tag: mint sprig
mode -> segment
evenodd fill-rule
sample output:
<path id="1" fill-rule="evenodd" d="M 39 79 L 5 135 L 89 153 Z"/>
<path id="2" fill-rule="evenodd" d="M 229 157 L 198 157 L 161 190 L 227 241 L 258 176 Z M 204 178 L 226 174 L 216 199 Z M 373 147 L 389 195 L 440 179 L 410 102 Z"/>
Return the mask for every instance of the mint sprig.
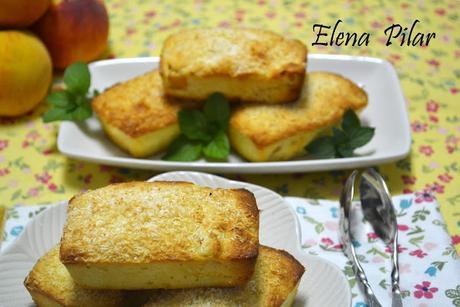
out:
<path id="1" fill-rule="evenodd" d="M 220 93 L 213 93 L 208 98 L 205 103 L 202 111 L 185 109 L 178 112 L 178 120 L 181 133 L 177 139 L 170 145 L 165 155 L 162 159 L 170 161 L 193 161 L 199 159 L 204 155 L 207 159 L 216 160 L 226 160 L 230 152 L 230 144 L 226 132 L 228 128 L 230 115 L 230 108 L 227 99 Z"/>
<path id="2" fill-rule="evenodd" d="M 333 127 L 332 136 L 323 136 L 316 139 L 306 146 L 306 149 L 308 153 L 317 158 L 335 158 L 352 157 L 354 154 L 354 150 L 367 144 L 373 137 L 375 132 L 375 128 L 369 127 L 363 127 L 358 117 L 354 111 L 350 109 L 344 114 L 341 125 L 341 129 Z"/>
<path id="3" fill-rule="evenodd" d="M 91 100 L 88 96 L 88 91 L 90 86 L 91 78 L 89 70 L 87 65 L 83 63 L 78 62 L 68 66 L 64 73 L 64 78 L 65 90 L 63 91 L 50 93 L 47 98 L 50 105 L 49 110 L 41 117 L 45 123 L 62 120 L 79 121 L 83 121 L 92 116 Z"/>
<path id="4" fill-rule="evenodd" d="M 174 161 L 193 161 L 199 159 L 201 156 L 202 148 L 202 144 L 188 139 L 185 135 L 181 134 L 180 136 L 173 141 L 169 147 L 165 156 L 163 156 L 163 160 Z"/>
<path id="5" fill-rule="evenodd" d="M 225 160 L 230 152 L 230 144 L 227 136 L 224 130 L 218 130 L 214 135 L 211 141 L 203 148 L 203 152 L 206 157 L 211 159 L 218 160 Z"/>

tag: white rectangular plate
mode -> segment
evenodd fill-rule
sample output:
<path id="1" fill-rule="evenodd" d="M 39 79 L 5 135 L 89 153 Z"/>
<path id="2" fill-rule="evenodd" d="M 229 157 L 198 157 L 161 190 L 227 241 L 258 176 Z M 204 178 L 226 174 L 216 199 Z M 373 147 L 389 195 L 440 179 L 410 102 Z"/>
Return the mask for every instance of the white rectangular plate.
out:
<path id="1" fill-rule="evenodd" d="M 300 172 L 354 168 L 390 162 L 403 158 L 409 153 L 411 140 L 410 135 L 410 127 L 405 102 L 396 72 L 390 63 L 382 59 L 334 55 L 308 55 L 308 71 L 325 71 L 337 73 L 355 82 L 364 88 L 369 98 L 369 104 L 361 115 L 361 120 L 368 125 L 376 128 L 375 136 L 370 143 L 355 152 L 359 155 L 351 158 L 333 159 L 310 159 L 305 156 L 290 161 L 270 162 L 247 162 L 235 153 L 231 154 L 227 162 L 209 162 L 202 160 L 191 162 L 174 162 L 161 160 L 162 153 L 142 160 L 131 157 L 116 146 L 106 137 L 97 119 L 92 118 L 83 123 L 63 122 L 60 127 L 58 139 L 58 148 L 63 154 L 78 159 L 110 165 L 157 170 L 194 170 L 223 173 L 277 173 Z M 158 67 L 159 58 L 133 58 L 131 59 L 118 59 L 95 62 L 90 65 L 92 79 L 91 88 L 102 91 L 116 83 L 124 81 Z"/>

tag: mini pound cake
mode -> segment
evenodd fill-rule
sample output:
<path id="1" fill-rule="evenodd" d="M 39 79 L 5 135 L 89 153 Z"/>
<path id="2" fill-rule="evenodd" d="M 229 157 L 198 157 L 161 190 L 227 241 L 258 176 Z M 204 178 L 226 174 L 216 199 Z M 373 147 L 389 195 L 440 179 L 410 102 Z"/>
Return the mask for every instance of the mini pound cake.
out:
<path id="1" fill-rule="evenodd" d="M 90 288 L 109 289 L 150 289 L 161 288 L 228 287 L 244 284 L 252 275 L 258 252 L 258 235 L 259 215 L 254 195 L 243 189 L 214 189 L 184 182 L 131 182 L 111 185 L 75 196 L 69 203 L 68 214 L 61 241 L 60 258 L 75 281 L 82 286 Z"/>
<path id="2" fill-rule="evenodd" d="M 26 278 L 24 284 L 35 302 L 39 307 L 54 306 L 87 306 L 98 307 L 107 306 L 134 307 L 143 305 L 148 301 L 147 306 L 259 306 L 263 307 L 290 306 L 294 300 L 300 280 L 304 272 L 304 267 L 287 252 L 267 247 L 260 246 L 258 258 L 255 267 L 255 271 L 251 278 L 243 287 L 235 288 L 201 288 L 181 290 L 157 290 L 135 291 L 87 289 L 77 285 L 59 259 L 59 247 L 58 245 L 40 259 Z"/>
<path id="3" fill-rule="evenodd" d="M 214 92 L 221 92 L 229 99 L 274 104 L 285 103 L 293 101 L 299 97 L 305 74 L 307 48 L 303 43 L 297 40 L 287 39 L 275 33 L 269 31 L 253 29 L 195 29 L 183 30 L 170 36 L 165 42 L 161 51 L 160 70 L 166 93 L 175 97 L 203 100 Z"/>
<path id="4" fill-rule="evenodd" d="M 238 288 L 211 288 L 168 290 L 164 290 L 154 293 L 145 307 L 164 306 L 174 307 L 201 306 L 215 306 L 224 307 L 245 306 L 250 307 L 254 306 L 267 307 L 291 306 L 294 301 L 301 278 L 304 272 L 304 267 L 294 258 L 291 255 L 284 251 L 262 246 L 260 246 L 255 272 L 251 279 L 244 287 Z"/>
<path id="5" fill-rule="evenodd" d="M 140 305 L 148 298 L 141 292 L 135 293 L 130 293 L 114 290 L 96 290 L 83 288 L 74 282 L 64 265 L 59 260 L 59 245 L 52 249 L 42 257 L 40 258 L 24 281 L 24 285 L 31 295 L 33 300 L 39 307 L 58 306 L 87 306 L 98 307 L 121 306 L 132 306 L 137 300 Z"/>
<path id="6" fill-rule="evenodd" d="M 229 135 L 232 147 L 247 160 L 256 162 L 269 161 L 288 160 L 303 152 L 305 146 L 310 142 L 322 131 L 340 121 L 344 113 L 350 108 L 356 111 L 363 109 L 367 104 L 367 95 L 365 91 L 351 81 L 339 75 L 325 72 L 314 72 L 307 74 L 301 97 L 296 102 L 282 105 L 240 105 L 233 110 L 230 120 Z"/>
<path id="7" fill-rule="evenodd" d="M 173 99 L 165 97 L 162 82 L 157 69 L 125 82 L 114 85 L 93 99 L 92 104 L 93 109 L 99 118 L 106 133 L 114 143 L 134 157 L 145 157 L 159 152 L 167 148 L 170 144 L 180 133 L 177 116 L 177 112 L 183 107 L 187 107 L 194 104 L 179 103 Z"/>

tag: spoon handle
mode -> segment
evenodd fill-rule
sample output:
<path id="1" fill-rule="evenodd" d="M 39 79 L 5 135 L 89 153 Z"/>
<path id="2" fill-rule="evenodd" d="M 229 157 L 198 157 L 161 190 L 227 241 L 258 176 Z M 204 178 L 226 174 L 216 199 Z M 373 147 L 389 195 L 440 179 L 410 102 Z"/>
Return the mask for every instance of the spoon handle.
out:
<path id="1" fill-rule="evenodd" d="M 392 290 L 392 307 L 403 307 L 401 294 L 399 284 L 399 274 L 398 251 L 398 233 L 396 232 L 393 242 L 393 250 L 391 259 L 392 261 L 392 270 L 391 274 Z"/>
<path id="2" fill-rule="evenodd" d="M 378 301 L 370 285 L 363 269 L 355 253 L 355 249 L 351 246 L 350 251 L 351 256 L 352 264 L 353 269 L 360 283 L 363 287 L 366 298 L 367 304 L 368 302 L 369 307 L 382 307 L 382 306 Z"/>
<path id="3" fill-rule="evenodd" d="M 392 307 L 403 307 L 402 299 L 401 294 L 399 290 L 399 288 L 397 291 L 393 291 L 392 296 Z"/>
<path id="4" fill-rule="evenodd" d="M 368 303 L 369 307 L 383 307 L 378 301 L 370 285 L 363 269 L 360 263 L 352 243 L 352 237 L 350 222 L 351 208 L 353 199 L 355 180 L 359 172 L 355 170 L 348 178 L 346 182 L 340 198 L 340 228 L 341 240 L 343 244 L 343 251 L 349 259 L 352 264 L 353 271 L 357 277 L 358 283 L 363 288 L 367 303 Z"/>

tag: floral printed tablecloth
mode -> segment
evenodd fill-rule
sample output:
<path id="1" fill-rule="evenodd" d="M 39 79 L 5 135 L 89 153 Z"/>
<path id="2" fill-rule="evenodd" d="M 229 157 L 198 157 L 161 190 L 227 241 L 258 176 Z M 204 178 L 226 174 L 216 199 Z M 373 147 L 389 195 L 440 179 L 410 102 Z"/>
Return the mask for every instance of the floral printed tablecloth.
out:
<path id="1" fill-rule="evenodd" d="M 460 262 L 445 230 L 445 224 L 439 212 L 439 206 L 434 198 L 423 198 L 416 194 L 409 194 L 392 198 L 398 221 L 398 244 L 400 271 L 400 285 L 404 306 L 424 307 L 431 306 L 460 306 Z M 286 198 L 296 211 L 301 225 L 301 243 L 305 251 L 311 254 L 320 256 L 331 261 L 340 267 L 347 277 L 352 290 L 353 307 L 366 307 L 362 293 L 358 287 L 351 265 L 343 253 L 338 234 L 339 222 L 339 205 L 337 201 L 315 200 L 309 200 L 302 198 Z M 370 224 L 362 222 L 363 215 L 360 206 L 355 205 L 352 211 L 356 221 L 360 221 L 353 232 L 355 236 L 353 244 L 370 283 L 379 301 L 385 306 L 391 306 L 391 265 L 390 256 L 391 250 L 377 237 Z"/>
<path id="2" fill-rule="evenodd" d="M 398 221 L 400 275 L 400 283 L 404 305 L 417 307 L 440 306 L 460 306 L 460 262 L 447 234 L 444 222 L 439 212 L 439 206 L 433 198 L 423 198 L 415 193 L 393 198 Z M 341 268 L 348 280 L 352 293 L 352 307 L 366 307 L 365 301 L 357 283 L 350 263 L 342 252 L 338 234 L 339 220 L 339 206 L 338 201 L 316 200 L 294 197 L 285 197 L 296 213 L 301 227 L 301 243 L 304 250 L 309 253 L 329 260 Z M 383 306 L 391 306 L 391 298 L 390 271 L 391 273 L 390 254 L 391 250 L 385 246 L 373 231 L 369 224 L 359 223 L 356 228 L 354 245 L 374 291 Z M 39 206 L 21 206 L 8 209 L 5 231 L 5 240 L 0 250 L 6 249 L 22 231 L 28 222 L 47 207 L 46 205 Z M 359 206 L 354 206 L 353 214 L 358 222 L 362 219 L 362 212 Z"/>
<path id="3" fill-rule="evenodd" d="M 311 53 L 332 53 L 370 56 L 384 58 L 392 62 L 398 72 L 408 105 L 413 135 L 413 142 L 410 156 L 398 162 L 379 166 L 379 170 L 385 176 L 394 195 L 414 191 L 422 191 L 421 197 L 429 198 L 436 194 L 454 246 L 460 251 L 460 83 L 460 39 L 459 22 L 460 4 L 459 0 L 353 1 L 307 1 L 277 0 L 239 1 L 211 1 L 201 0 L 189 1 L 105 0 L 110 16 L 110 49 L 107 53 L 107 57 L 130 57 L 158 55 L 163 41 L 170 34 L 186 27 L 219 27 L 244 26 L 268 29 L 299 39 L 306 43 Z M 0 119 L 0 206 L 49 202 L 67 198 L 82 190 L 99 187 L 109 183 L 130 180 L 143 180 L 155 175 L 150 171 L 142 171 L 117 168 L 74 160 L 63 156 L 56 150 L 56 137 L 59 124 L 43 124 L 39 115 L 47 108 L 45 103 L 33 113 L 19 119 Z M 230 176 L 234 178 L 266 186 L 284 195 L 332 199 L 337 197 L 348 171 L 305 174 L 264 176 L 260 175 Z M 371 33 L 371 40 L 368 47 L 334 46 L 310 46 L 316 38 L 312 30 L 313 24 L 319 23 L 333 26 L 338 19 L 343 20 L 342 30 Z M 428 47 L 401 47 L 396 44 L 386 47 L 383 29 L 395 22 L 409 27 L 415 19 L 420 20 L 416 31 L 437 33 Z M 430 252 L 422 247 L 422 252 Z"/>

